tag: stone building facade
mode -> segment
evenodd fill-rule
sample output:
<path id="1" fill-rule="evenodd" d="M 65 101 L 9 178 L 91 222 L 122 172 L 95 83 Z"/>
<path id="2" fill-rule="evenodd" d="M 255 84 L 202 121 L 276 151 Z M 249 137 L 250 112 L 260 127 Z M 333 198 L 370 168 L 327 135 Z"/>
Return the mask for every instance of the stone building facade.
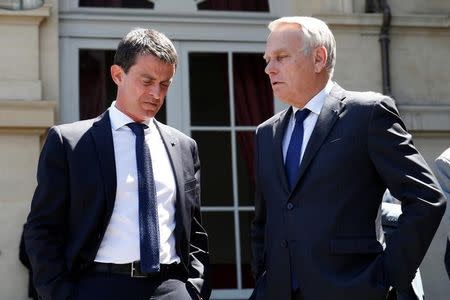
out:
<path id="1" fill-rule="evenodd" d="M 208 200 L 217 183 L 208 178 L 204 211 L 204 218 L 212 239 L 212 263 L 231 280 L 216 284 L 213 299 L 248 299 L 253 284 L 249 278 L 249 253 L 248 226 L 252 211 L 250 175 L 245 169 L 247 157 L 240 152 L 240 133 L 251 134 L 257 124 L 239 120 L 239 105 L 234 105 L 239 98 L 235 91 L 240 75 L 232 72 L 240 67 L 236 62 L 240 59 L 255 60 L 255 65 L 261 67 L 256 58 L 264 52 L 268 22 L 280 16 L 291 15 L 312 15 L 320 18 L 329 24 L 337 39 L 337 61 L 334 78 L 345 89 L 383 91 L 379 35 L 383 19 L 382 13 L 366 13 L 368 0 L 267 0 L 266 8 L 218 10 L 203 0 L 155 0 L 140 7 L 127 7 L 127 1 L 114 1 L 116 8 L 95 1 L 47 0 L 41 8 L 23 11 L 0 10 L 0 191 L 0 279 L 0 300 L 27 300 L 27 272 L 18 260 L 19 239 L 36 183 L 35 175 L 37 162 L 46 131 L 51 125 L 78 120 L 88 116 L 84 106 L 88 98 L 100 102 L 91 113 L 95 113 L 108 105 L 114 92 L 106 73 L 111 62 L 112 52 L 122 35 L 134 27 L 152 27 L 166 33 L 175 42 L 181 61 L 161 119 L 198 139 L 204 167 L 209 178 L 214 178 L 213 169 L 224 169 L 230 192 L 224 199 Z M 392 15 L 389 46 L 391 90 L 407 127 L 413 134 L 415 142 L 432 168 L 434 158 L 450 145 L 450 69 L 447 62 L 450 51 L 449 2 L 444 0 L 388 0 Z M 450 283 L 439 260 L 440 250 L 434 245 L 423 262 L 422 273 L 427 298 L 434 300 L 446 299 L 450 292 Z M 227 91 L 219 101 L 215 95 L 208 99 L 196 84 L 205 72 L 211 72 L 211 85 Z M 211 162 L 209 152 L 224 155 L 225 168 Z M 199 109 L 199 103 L 211 110 L 217 120 L 207 120 Z M 283 108 L 279 102 L 273 101 L 273 113 Z M 216 112 L 206 104 L 216 102 L 221 111 Z M 214 223 L 229 224 L 227 232 Z M 225 87 L 218 79 L 225 74 Z M 222 69 L 208 70 L 221 63 Z M 212 148 L 214 144 L 223 145 L 220 149 Z M 212 63 L 205 67 L 204 60 Z M 217 275 L 217 282 L 224 279 Z"/>

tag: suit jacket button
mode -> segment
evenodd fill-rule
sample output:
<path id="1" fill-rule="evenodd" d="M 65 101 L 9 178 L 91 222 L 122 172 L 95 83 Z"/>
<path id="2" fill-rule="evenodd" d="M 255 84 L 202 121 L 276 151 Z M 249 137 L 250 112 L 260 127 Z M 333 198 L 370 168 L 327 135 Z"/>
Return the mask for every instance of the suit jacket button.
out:
<path id="1" fill-rule="evenodd" d="M 288 202 L 286 207 L 287 207 L 288 210 L 292 210 L 294 207 L 293 203 L 289 202 Z"/>
<path id="2" fill-rule="evenodd" d="M 289 243 L 285 240 L 283 240 L 280 245 L 282 246 L 280 247 L 287 248 L 288 244 Z"/>

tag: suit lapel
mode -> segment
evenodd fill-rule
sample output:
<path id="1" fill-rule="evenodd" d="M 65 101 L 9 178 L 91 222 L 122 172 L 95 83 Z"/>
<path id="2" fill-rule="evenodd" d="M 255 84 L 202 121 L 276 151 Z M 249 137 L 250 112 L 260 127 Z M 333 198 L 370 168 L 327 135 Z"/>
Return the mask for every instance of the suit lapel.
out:
<path id="1" fill-rule="evenodd" d="M 326 99 L 323 106 L 304 153 L 300 166 L 299 176 L 296 184 L 296 186 L 303 176 L 306 170 L 330 131 L 333 127 L 340 114 L 343 110 L 345 106 L 342 101 L 345 98 L 344 91 L 341 87 L 336 84 L 335 85 Z"/>
<path id="2" fill-rule="evenodd" d="M 184 183 L 182 156 L 181 151 L 178 139 L 175 137 L 165 125 L 155 120 L 155 124 L 160 134 L 171 164 L 177 188 L 175 208 L 176 221 L 178 225 L 181 220 L 183 226 L 176 226 L 175 230 L 179 235 L 182 228 L 189 228 L 186 214 L 184 213 L 186 209 L 185 204 Z"/>
<path id="3" fill-rule="evenodd" d="M 286 174 L 284 164 L 282 147 L 282 143 L 285 130 L 291 116 L 292 112 L 292 107 L 291 107 L 280 114 L 278 119 L 274 123 L 273 128 L 274 140 L 273 147 L 275 162 L 279 178 L 280 178 L 283 189 L 289 194 L 289 188 Z"/>
<path id="4" fill-rule="evenodd" d="M 105 191 L 107 214 L 108 221 L 113 210 L 115 199 L 117 183 L 116 178 L 116 171 L 115 162 L 114 147 L 109 112 L 107 111 L 102 115 L 100 116 L 98 121 L 94 123 L 91 132 L 100 165 Z"/>

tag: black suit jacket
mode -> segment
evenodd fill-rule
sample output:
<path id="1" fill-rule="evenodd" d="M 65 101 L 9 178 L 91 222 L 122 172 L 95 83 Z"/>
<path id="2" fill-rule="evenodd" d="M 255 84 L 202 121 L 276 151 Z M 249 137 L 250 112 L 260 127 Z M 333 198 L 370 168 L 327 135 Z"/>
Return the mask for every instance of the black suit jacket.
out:
<path id="1" fill-rule="evenodd" d="M 354 299 L 377 300 L 385 298 L 390 285 L 401 291 L 407 289 L 430 243 L 445 209 L 445 202 L 435 179 L 424 160 L 411 142 L 411 136 L 400 119 L 393 100 L 376 93 L 362 93 L 345 91 L 336 84 L 326 99 L 302 159 L 299 178 L 293 189 L 289 191 L 283 163 L 282 142 L 284 130 L 292 112 L 290 108 L 274 116 L 259 126 L 256 133 L 256 181 L 255 217 L 252 226 L 253 270 L 258 280 L 252 298 L 257 299 L 291 299 L 290 269 L 294 269 L 298 276 L 300 288 L 305 300 L 327 300 Z M 376 218 L 386 187 L 392 192 L 393 196 L 402 201 L 403 215 L 399 218 L 398 227 L 385 251 L 377 237 Z"/>
<path id="2" fill-rule="evenodd" d="M 78 277 L 93 262 L 112 214 L 116 192 L 116 173 L 113 143 L 110 119 L 108 111 L 98 118 L 54 127 L 50 130 L 40 156 L 37 175 L 38 183 L 32 202 L 24 233 L 26 247 L 32 266 L 36 288 L 43 299 L 67 299 L 72 293 Z M 205 299 L 209 298 L 210 290 L 205 280 L 208 261 L 207 235 L 201 224 L 200 207 L 200 188 L 199 184 L 200 166 L 196 144 L 192 139 L 172 128 L 155 121 L 169 156 L 175 177 L 177 190 L 175 217 L 176 225 L 174 232 L 176 241 L 176 253 L 180 258 L 191 283 L 195 286 Z"/>

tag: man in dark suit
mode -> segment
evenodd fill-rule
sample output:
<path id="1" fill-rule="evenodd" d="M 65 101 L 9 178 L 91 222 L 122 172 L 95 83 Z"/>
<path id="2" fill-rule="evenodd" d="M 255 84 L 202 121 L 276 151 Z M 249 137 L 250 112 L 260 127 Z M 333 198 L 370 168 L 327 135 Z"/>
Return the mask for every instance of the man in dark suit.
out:
<path id="1" fill-rule="evenodd" d="M 176 69 L 177 55 L 172 42 L 163 34 L 153 30 L 137 28 L 128 33 L 119 43 L 111 71 L 112 78 L 117 85 L 117 99 L 99 118 L 51 127 L 40 157 L 37 176 L 38 182 L 25 229 L 25 244 L 32 265 L 35 286 L 41 298 L 46 300 L 73 299 L 209 299 L 210 291 L 206 278 L 208 267 L 207 235 L 201 224 L 199 186 L 200 166 L 196 143 L 180 132 L 153 119 L 162 105 Z"/>
<path id="2" fill-rule="evenodd" d="M 252 226 L 253 269 L 257 282 L 251 299 L 360 300 L 384 300 L 391 285 L 401 292 L 408 288 L 427 250 L 445 209 L 445 202 L 437 183 L 429 168 L 414 146 L 391 98 L 372 92 L 361 93 L 347 91 L 331 81 L 335 63 L 335 40 L 327 25 L 318 19 L 306 17 L 285 17 L 271 23 L 264 57 L 267 63 L 265 71 L 269 76 L 275 96 L 291 106 L 258 126 L 256 133 L 256 182 L 255 217 Z M 395 198 L 401 200 L 403 213 L 398 222 L 398 226 L 385 250 L 377 237 L 376 220 L 383 194 L 387 186 Z"/>

